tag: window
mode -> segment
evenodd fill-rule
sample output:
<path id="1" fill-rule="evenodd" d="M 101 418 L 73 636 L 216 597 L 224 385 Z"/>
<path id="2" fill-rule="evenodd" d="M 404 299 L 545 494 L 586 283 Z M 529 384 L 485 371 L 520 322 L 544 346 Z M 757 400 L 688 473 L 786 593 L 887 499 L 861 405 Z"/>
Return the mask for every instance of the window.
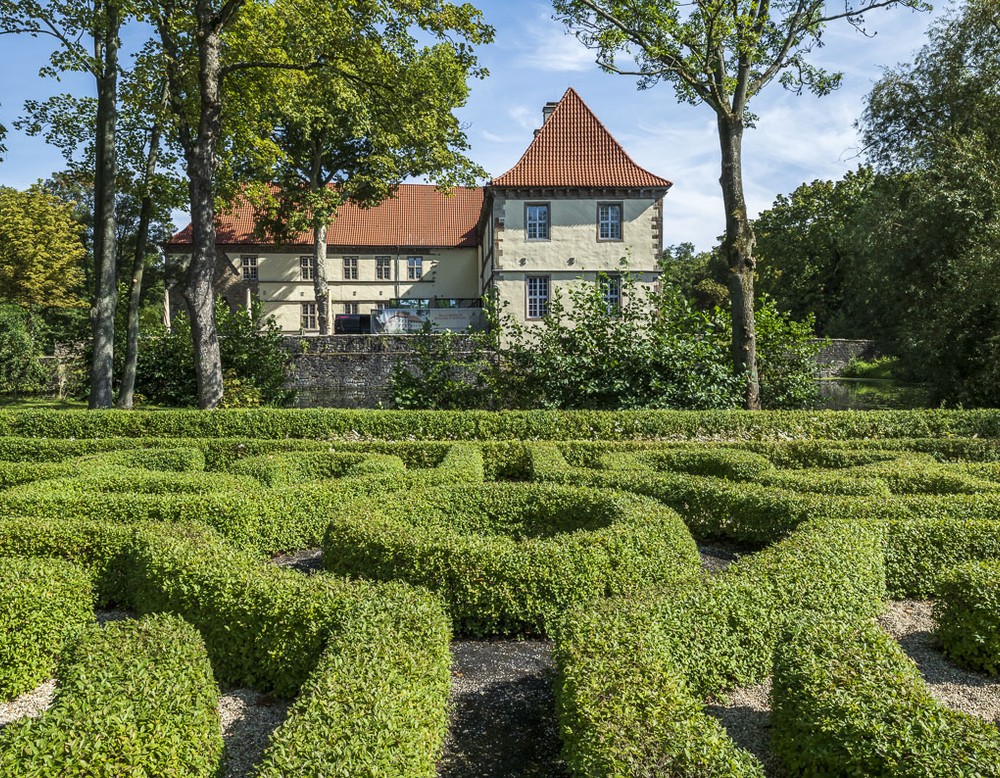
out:
<path id="1" fill-rule="evenodd" d="M 358 303 L 344 303 L 343 308 L 344 314 L 351 314 L 355 315 L 358 314 Z"/>
<path id="2" fill-rule="evenodd" d="M 423 277 L 422 257 L 418 256 L 411 256 L 407 258 L 407 280 L 419 280 Z"/>
<path id="3" fill-rule="evenodd" d="M 385 301 L 381 301 L 376 303 L 376 310 L 387 310 L 392 307 L 390 302 Z"/>
<path id="4" fill-rule="evenodd" d="M 548 313 L 548 308 L 550 288 L 550 276 L 528 276 L 526 280 L 527 286 L 527 319 L 541 319 Z"/>
<path id="5" fill-rule="evenodd" d="M 301 329 L 305 331 L 312 330 L 318 330 L 318 324 L 317 307 L 316 303 L 301 303 Z"/>
<path id="6" fill-rule="evenodd" d="M 601 290 L 602 296 L 607 306 L 608 312 L 612 313 L 620 310 L 622 302 L 622 294 L 621 277 L 616 275 L 601 275 L 598 282 Z"/>
<path id="7" fill-rule="evenodd" d="M 302 256 L 299 258 L 300 264 L 300 280 L 307 281 L 312 281 L 315 277 L 315 257 L 311 255 L 307 256 Z"/>
<path id="8" fill-rule="evenodd" d="M 598 240 L 611 240 L 618 241 L 622 240 L 622 207 L 620 203 L 611 203 L 598 205 Z"/>
<path id="9" fill-rule="evenodd" d="M 353 257 L 345 256 L 343 259 L 343 276 L 344 280 L 358 280 L 358 257 L 354 256 Z"/>
<path id="10" fill-rule="evenodd" d="M 549 223 L 549 204 L 528 204 L 526 207 L 526 240 L 549 240 L 550 236 Z"/>
<path id="11" fill-rule="evenodd" d="M 255 255 L 242 255 L 241 259 L 242 280 L 258 280 L 258 257 Z"/>
<path id="12" fill-rule="evenodd" d="M 391 280 L 392 277 L 391 256 L 375 256 L 376 266 L 376 280 Z"/>

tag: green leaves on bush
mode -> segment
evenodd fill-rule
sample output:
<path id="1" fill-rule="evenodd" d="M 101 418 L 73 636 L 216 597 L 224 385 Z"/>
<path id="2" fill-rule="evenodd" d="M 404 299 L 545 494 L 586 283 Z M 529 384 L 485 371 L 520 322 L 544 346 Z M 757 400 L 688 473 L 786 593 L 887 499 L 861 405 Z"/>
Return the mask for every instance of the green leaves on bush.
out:
<path id="1" fill-rule="evenodd" d="M 964 564 L 947 573 L 938 587 L 938 599 L 935 604 L 936 635 L 946 655 L 960 666 L 994 675 L 1000 675 L 1000 563 L 995 556 L 993 559 Z"/>

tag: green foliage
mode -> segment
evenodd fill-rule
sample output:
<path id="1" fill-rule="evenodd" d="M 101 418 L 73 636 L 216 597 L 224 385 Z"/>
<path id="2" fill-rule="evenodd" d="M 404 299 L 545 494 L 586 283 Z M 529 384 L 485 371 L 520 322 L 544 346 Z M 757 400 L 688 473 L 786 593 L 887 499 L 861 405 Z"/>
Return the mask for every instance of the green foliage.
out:
<path id="1" fill-rule="evenodd" d="M 59 560 L 0 558 L 0 700 L 7 700 L 34 689 L 40 683 L 52 677 L 64 643 L 93 618 L 93 600 L 89 577 L 79 568 Z"/>
<path id="2" fill-rule="evenodd" d="M 894 640 L 872 623 L 853 618 L 817 616 L 791 626 L 776 648 L 772 697 L 772 743 L 790 776 L 894 776 L 905 778 L 1000 775 L 1000 736 L 992 724 L 947 709 L 932 698 L 917 668 Z"/>
<path id="3" fill-rule="evenodd" d="M 40 341 L 34 328 L 39 326 L 41 322 L 33 318 L 29 312 L 18 306 L 2 304 L 0 308 L 0 393 L 17 395 L 23 393 L 37 392 L 44 388 L 47 377 L 46 372 L 39 361 L 42 351 Z"/>
<path id="4" fill-rule="evenodd" d="M 293 395 L 285 386 L 288 370 L 288 357 L 282 346 L 282 334 L 273 319 L 264 317 L 262 306 L 257 302 L 248 310 L 242 307 L 232 311 L 221 299 L 216 306 L 216 318 L 223 364 L 228 382 L 225 400 L 229 407 L 241 407 L 265 405 L 282 405 L 291 401 Z M 151 402 L 167 405 L 182 406 L 197 405 L 197 395 L 194 356 L 189 322 L 185 315 L 177 315 L 172 331 L 149 337 L 140 350 L 137 370 L 136 389 Z"/>
<path id="5" fill-rule="evenodd" d="M 219 695 L 200 635 L 180 618 L 162 613 L 136 621 L 126 620 L 88 628 L 71 647 L 59 669 L 59 686 L 53 707 L 38 719 L 23 718 L 0 732 L 0 776 L 12 778 L 48 778 L 52 775 L 109 778 L 122 775 L 215 776 L 220 766 L 223 746 L 217 711 Z"/>
<path id="6" fill-rule="evenodd" d="M 84 256 L 84 249 L 80 239 L 80 230 L 69 207 L 47 192 L 38 184 L 23 192 L 0 186 L 0 300 L 24 306 L 53 307 L 66 307 L 80 304 L 80 290 L 83 280 L 80 266 Z"/>
<path id="7" fill-rule="evenodd" d="M 1000 675 L 1000 563 L 994 558 L 960 566 L 945 575 L 938 588 L 938 599 L 935 604 L 936 636 L 947 656 L 958 665 L 992 675 Z"/>
<path id="8" fill-rule="evenodd" d="M 434 334 L 426 322 L 420 333 L 412 336 L 414 356 L 412 367 L 398 363 L 394 366 L 389 385 L 393 398 L 393 407 L 399 409 L 454 410 L 490 407 L 486 378 L 492 366 L 481 337 L 448 331 Z M 459 356 L 459 351 L 470 350 L 467 356 Z"/>
<path id="9" fill-rule="evenodd" d="M 328 569 L 338 573 L 382 580 L 398 579 L 433 589 L 447 600 L 457 629 L 468 634 L 541 633 L 570 604 L 592 601 L 606 594 L 625 594 L 645 585 L 695 573 L 699 565 L 693 541 L 675 513 L 645 499 L 629 495 L 547 485 L 485 485 L 421 490 L 345 504 L 333 516 L 322 546 Z"/>
<path id="10" fill-rule="evenodd" d="M 878 357 L 870 362 L 854 358 L 841 370 L 840 375 L 846 378 L 855 378 L 885 380 L 892 379 L 898 364 L 898 358 L 892 357 Z"/>

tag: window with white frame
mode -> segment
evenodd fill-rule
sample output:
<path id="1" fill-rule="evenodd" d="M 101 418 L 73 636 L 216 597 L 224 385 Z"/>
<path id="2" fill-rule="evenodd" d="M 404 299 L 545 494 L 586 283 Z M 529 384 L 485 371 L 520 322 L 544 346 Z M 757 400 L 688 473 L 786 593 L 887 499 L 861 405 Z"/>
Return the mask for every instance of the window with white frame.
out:
<path id="1" fill-rule="evenodd" d="M 604 203 L 598 205 L 598 240 L 618 241 L 622 240 L 622 207 L 621 203 Z"/>
<path id="2" fill-rule="evenodd" d="M 407 258 L 407 280 L 420 280 L 423 276 L 423 258 L 420 256 L 411 256 Z"/>
<path id="3" fill-rule="evenodd" d="M 345 256 L 343 259 L 343 280 L 358 280 L 358 256 Z"/>
<path id="4" fill-rule="evenodd" d="M 344 314 L 358 314 L 358 303 L 343 303 L 343 310 Z"/>
<path id="5" fill-rule="evenodd" d="M 550 295 L 550 276 L 528 276 L 526 280 L 527 312 L 527 319 L 541 319 L 547 314 Z"/>
<path id="6" fill-rule="evenodd" d="M 392 277 L 391 256 L 375 256 L 376 268 L 376 280 L 391 280 Z"/>
<path id="7" fill-rule="evenodd" d="M 315 330 L 319 329 L 316 303 L 301 303 L 301 329 L 305 331 Z"/>
<path id="8" fill-rule="evenodd" d="M 548 204 L 526 204 L 525 209 L 526 240 L 550 240 L 550 210 Z"/>
<path id="9" fill-rule="evenodd" d="M 386 301 L 381 301 L 376 303 L 376 310 L 387 310 L 392 307 L 390 302 Z"/>
<path id="10" fill-rule="evenodd" d="M 300 280 L 307 281 L 312 281 L 315 277 L 315 257 L 311 255 L 307 256 L 300 256 Z"/>
<path id="11" fill-rule="evenodd" d="M 258 257 L 255 255 L 241 255 L 241 274 L 243 280 L 258 280 Z"/>
<path id="12" fill-rule="evenodd" d="M 622 280 L 620 276 L 616 275 L 601 275 L 599 278 L 599 285 L 601 293 L 610 314 L 621 309 L 622 301 Z"/>

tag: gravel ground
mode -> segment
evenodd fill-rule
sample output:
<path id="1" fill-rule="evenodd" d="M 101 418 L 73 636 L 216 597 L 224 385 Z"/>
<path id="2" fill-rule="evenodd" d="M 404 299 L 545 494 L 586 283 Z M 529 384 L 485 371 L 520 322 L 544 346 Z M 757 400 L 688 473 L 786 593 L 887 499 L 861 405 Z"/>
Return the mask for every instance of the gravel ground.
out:
<path id="1" fill-rule="evenodd" d="M 763 763 L 766 775 L 775 777 L 783 775 L 778 761 L 772 753 L 770 745 L 770 702 L 771 680 L 767 679 L 762 683 L 732 691 L 726 694 L 724 699 L 714 704 L 706 705 L 706 712 L 718 719 L 726 729 L 729 736 L 737 745 L 755 755 Z"/>
<path id="2" fill-rule="evenodd" d="M 932 601 L 906 601 L 890 602 L 879 620 L 880 626 L 900 642 L 904 650 L 918 666 L 934 697 L 947 707 L 993 722 L 1000 727 L 1000 680 L 985 675 L 960 669 L 945 658 L 936 646 L 933 635 Z"/>
<path id="3" fill-rule="evenodd" d="M 53 700 L 55 689 L 55 680 L 48 680 L 35 689 L 25 693 L 8 702 L 0 702 L 0 730 L 9 724 L 23 717 L 38 717 L 49 708 Z"/>
<path id="4" fill-rule="evenodd" d="M 697 546 L 701 557 L 703 570 L 712 573 L 719 572 L 742 557 L 760 551 L 759 547 L 722 540 L 717 541 L 698 541 Z"/>
<path id="5" fill-rule="evenodd" d="M 290 702 L 285 700 L 277 700 L 251 689 L 229 689 L 219 699 L 219 713 L 223 732 L 224 748 L 222 778 L 243 778 L 251 775 L 255 764 L 260 761 L 273 731 L 284 722 Z"/>
<path id="6" fill-rule="evenodd" d="M 291 568 L 307 574 L 318 572 L 324 569 L 322 558 L 322 549 L 317 548 L 313 549 L 306 549 L 292 552 L 277 554 L 270 561 L 277 566 Z"/>
<path id="7" fill-rule="evenodd" d="M 554 705 L 552 643 L 540 640 L 455 640 L 452 645 L 451 729 L 438 772 L 440 778 L 559 778 L 568 775 L 559 757 L 560 743 Z"/>

